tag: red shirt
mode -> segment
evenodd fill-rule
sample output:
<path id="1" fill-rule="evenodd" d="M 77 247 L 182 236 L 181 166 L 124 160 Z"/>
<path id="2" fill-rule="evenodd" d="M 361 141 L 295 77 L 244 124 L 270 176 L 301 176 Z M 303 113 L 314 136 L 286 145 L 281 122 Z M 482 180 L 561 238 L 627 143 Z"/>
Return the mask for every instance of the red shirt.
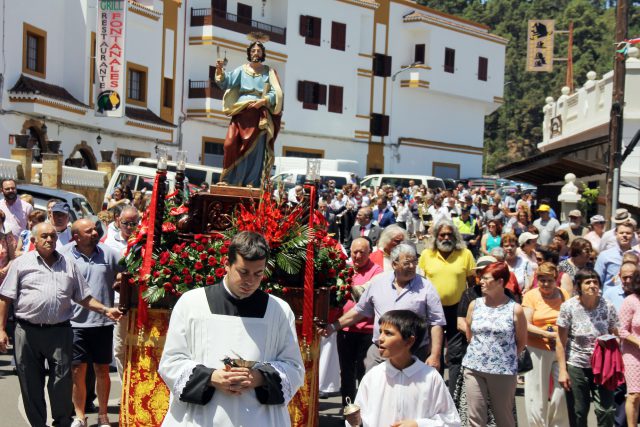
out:
<path id="1" fill-rule="evenodd" d="M 353 286 L 360 286 L 370 281 L 375 276 L 383 272 L 383 268 L 370 260 L 361 270 L 355 270 L 355 273 L 353 277 Z M 343 331 L 369 334 L 373 334 L 373 319 L 369 318 L 365 318 L 356 324 L 342 329 Z M 345 313 L 352 309 L 357 304 L 350 298 L 343 307 L 343 312 Z"/>

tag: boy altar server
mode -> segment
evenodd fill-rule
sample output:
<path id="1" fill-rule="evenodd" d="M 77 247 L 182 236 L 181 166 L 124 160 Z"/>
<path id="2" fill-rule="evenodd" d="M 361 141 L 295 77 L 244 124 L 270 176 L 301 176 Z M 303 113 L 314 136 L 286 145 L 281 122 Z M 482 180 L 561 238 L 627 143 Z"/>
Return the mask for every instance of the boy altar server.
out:
<path id="1" fill-rule="evenodd" d="M 252 232 L 241 232 L 232 239 L 225 268 L 227 273 L 221 284 L 189 291 L 180 298 L 172 313 L 165 346 L 158 370 L 171 392 L 169 409 L 162 426 L 224 427 L 229 426 L 290 426 L 290 420 L 287 405 L 304 381 L 304 368 L 297 340 L 294 315 L 287 303 L 258 289 L 264 274 L 269 248 L 263 236 Z M 233 367 L 232 359 L 236 359 L 236 363 L 246 367 Z M 257 362 L 256 366 L 248 366 L 249 361 Z"/>
<path id="2" fill-rule="evenodd" d="M 412 355 L 412 347 L 420 344 L 426 331 L 426 321 L 410 310 L 390 310 L 379 319 L 380 329 L 379 347 L 381 357 L 386 358 L 385 362 L 374 367 L 364 376 L 354 403 L 360 407 L 360 411 L 347 417 L 346 426 L 388 427 L 460 426 L 460 418 L 444 381 L 436 369 L 422 362 Z"/>

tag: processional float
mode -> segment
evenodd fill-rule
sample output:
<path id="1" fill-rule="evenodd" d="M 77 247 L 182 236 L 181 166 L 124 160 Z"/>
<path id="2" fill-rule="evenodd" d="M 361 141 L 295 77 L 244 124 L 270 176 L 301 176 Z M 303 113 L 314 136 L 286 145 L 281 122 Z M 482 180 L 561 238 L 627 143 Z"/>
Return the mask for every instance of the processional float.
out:
<path id="1" fill-rule="evenodd" d="M 306 372 L 304 384 L 289 404 L 292 426 L 314 427 L 318 425 L 318 368 L 320 339 L 315 330 L 326 325 L 330 305 L 349 297 L 352 270 L 346 266 L 345 257 L 335 240 L 326 234 L 326 223 L 323 216 L 316 211 L 317 188 L 313 179 L 319 168 L 319 162 L 310 160 L 304 200 L 295 207 L 277 201 L 268 185 L 258 189 L 213 184 L 208 191 L 190 195 L 185 186 L 185 152 L 178 152 L 175 191 L 167 195 L 167 152 L 161 149 L 150 206 L 137 233 L 130 239 L 125 260 L 127 268 L 121 291 L 120 308 L 127 311 L 126 359 L 123 380 L 120 419 L 120 426 L 160 426 L 169 405 L 169 391 L 157 371 L 167 333 L 172 307 L 183 292 L 189 289 L 218 283 L 224 273 L 226 247 L 234 232 L 247 230 L 263 232 L 272 247 L 272 256 L 268 269 L 271 276 L 263 282 L 265 291 L 280 296 L 289 303 L 296 317 L 296 329 Z"/>

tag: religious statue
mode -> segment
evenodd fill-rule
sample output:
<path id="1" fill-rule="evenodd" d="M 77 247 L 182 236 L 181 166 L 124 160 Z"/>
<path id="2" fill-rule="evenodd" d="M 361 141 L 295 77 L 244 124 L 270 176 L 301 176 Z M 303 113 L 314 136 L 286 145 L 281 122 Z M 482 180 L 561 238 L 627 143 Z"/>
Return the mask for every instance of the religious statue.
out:
<path id="1" fill-rule="evenodd" d="M 266 58 L 266 50 L 263 43 L 267 39 L 261 34 L 253 34 L 249 36 L 253 40 L 247 49 L 248 62 L 230 72 L 225 72 L 224 67 L 226 60 L 218 59 L 216 63 L 215 83 L 225 91 L 223 98 L 223 112 L 231 118 L 224 144 L 223 170 L 220 181 L 229 185 L 260 187 L 269 177 L 274 158 L 274 143 L 280 128 L 283 100 L 283 94 L 276 71 L 263 63 Z"/>

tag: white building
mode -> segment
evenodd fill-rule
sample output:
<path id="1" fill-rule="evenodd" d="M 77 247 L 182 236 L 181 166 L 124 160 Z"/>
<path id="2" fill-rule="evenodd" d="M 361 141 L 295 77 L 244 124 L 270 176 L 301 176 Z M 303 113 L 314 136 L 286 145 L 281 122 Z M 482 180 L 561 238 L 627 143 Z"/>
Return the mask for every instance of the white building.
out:
<path id="1" fill-rule="evenodd" d="M 61 140 L 65 158 L 84 140 L 81 151 L 115 150 L 117 162 L 126 163 L 134 156 L 152 156 L 156 145 L 165 143 L 188 150 L 190 162 L 219 165 L 228 121 L 221 111 L 220 92 L 211 81 L 216 58 L 227 57 L 229 70 L 246 62 L 247 33 L 257 29 L 269 34 L 266 63 L 277 70 L 285 93 L 283 125 L 275 147 L 276 156 L 304 156 L 358 160 L 361 175 L 378 171 L 432 174 L 444 177 L 480 176 L 482 169 L 484 119 L 502 103 L 506 40 L 489 33 L 484 26 L 421 6 L 410 0 L 243 0 L 163 0 L 129 1 L 126 38 L 127 82 L 138 84 L 137 99 L 127 96 L 128 116 L 120 119 L 97 118 L 92 113 L 91 50 L 96 17 L 95 0 L 54 1 L 29 0 L 7 3 L 4 35 L 24 43 L 4 43 L 0 113 L 0 141 L 10 141 L 9 135 L 31 131 L 39 139 L 44 118 L 49 140 Z M 41 60 L 35 70 L 29 70 L 27 40 L 42 41 L 30 60 Z M 7 156 L 11 145 L 1 144 L 0 156 Z M 95 143 L 98 135 L 103 139 L 100 147 Z"/>
<path id="2" fill-rule="evenodd" d="M 607 159 L 609 154 L 609 130 L 613 85 L 613 70 L 607 73 L 598 80 L 595 72 L 590 70 L 583 85 L 570 95 L 568 87 L 563 88 L 561 94 L 556 100 L 551 96 L 546 98 L 544 107 L 543 140 L 537 145 L 542 154 L 506 166 L 498 170 L 501 176 L 517 179 L 540 185 L 562 185 L 565 174 L 571 172 L 592 188 L 600 187 L 602 197 L 606 188 Z M 640 101 L 635 95 L 640 89 L 640 53 L 636 47 L 629 49 L 629 56 L 626 61 L 625 98 L 622 143 L 624 151 L 640 128 Z M 638 209 L 640 205 L 640 148 L 636 147 L 623 162 L 621 169 L 621 185 L 619 189 L 619 201 L 623 206 Z"/>

